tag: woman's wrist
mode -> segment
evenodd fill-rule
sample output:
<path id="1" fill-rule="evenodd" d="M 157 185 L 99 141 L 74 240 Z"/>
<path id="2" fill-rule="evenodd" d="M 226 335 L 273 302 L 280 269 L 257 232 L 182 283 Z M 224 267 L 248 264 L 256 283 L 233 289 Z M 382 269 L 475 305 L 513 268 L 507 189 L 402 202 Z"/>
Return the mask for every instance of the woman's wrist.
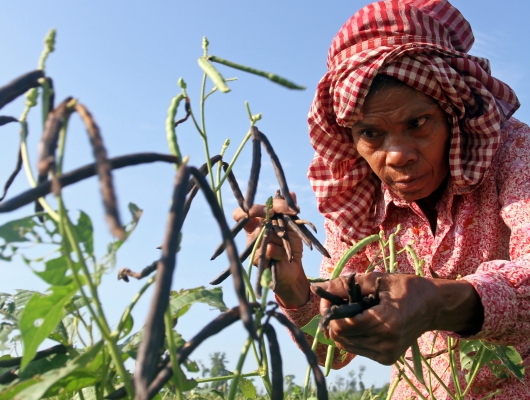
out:
<path id="1" fill-rule="evenodd" d="M 456 281 L 440 279 L 434 279 L 432 280 L 436 287 L 433 312 L 434 317 L 432 330 L 441 330 L 453 332 L 463 335 L 473 335 L 477 333 L 481 330 L 484 318 L 484 311 L 481 300 L 473 285 L 465 281 Z"/>
<path id="2" fill-rule="evenodd" d="M 294 309 L 299 308 L 306 304 L 309 298 L 310 290 L 310 284 L 305 275 L 303 274 L 293 281 L 289 282 L 278 282 L 275 290 L 275 294 L 281 306 L 288 309 Z"/>

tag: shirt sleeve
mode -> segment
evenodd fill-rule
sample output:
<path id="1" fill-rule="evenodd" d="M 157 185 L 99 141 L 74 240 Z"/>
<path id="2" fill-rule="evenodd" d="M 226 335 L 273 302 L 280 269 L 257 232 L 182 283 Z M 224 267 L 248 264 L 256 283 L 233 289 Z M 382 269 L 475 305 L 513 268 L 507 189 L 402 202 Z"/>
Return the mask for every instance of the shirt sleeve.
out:
<path id="1" fill-rule="evenodd" d="M 333 229 L 332 222 L 326 219 L 325 226 L 326 239 L 324 246 L 328 251 L 331 257 L 323 259 L 320 268 L 320 276 L 328 280 L 335 266 L 344 253 L 350 248 L 340 240 L 340 234 Z M 281 311 L 285 314 L 287 318 L 300 327 L 304 326 L 312 320 L 320 311 L 320 298 L 310 291 L 310 297 L 307 303 L 299 308 L 293 309 L 285 308 L 280 306 Z M 343 270 L 341 275 L 349 275 L 354 272 L 364 272 L 368 264 L 368 259 L 364 253 L 359 253 L 350 259 Z M 356 355 L 348 353 L 344 359 L 339 350 L 336 348 L 332 366 L 333 369 L 340 369 L 349 363 Z M 315 352 L 318 358 L 319 364 L 324 365 L 327 353 L 327 345 L 319 344 Z M 306 338 L 311 345 L 313 342 L 313 337 L 306 334 Z"/>
<path id="2" fill-rule="evenodd" d="M 495 260 L 483 263 L 478 268 L 474 274 L 468 275 L 463 278 L 474 286 L 480 297 L 484 308 L 484 319 L 482 330 L 472 338 L 478 338 L 502 344 L 516 344 L 527 340 L 530 329 L 530 127 L 517 121 L 513 131 L 509 135 L 499 155 L 501 161 L 496 176 L 498 184 L 501 209 L 500 216 L 510 230 L 510 239 L 509 244 L 510 260 Z"/>

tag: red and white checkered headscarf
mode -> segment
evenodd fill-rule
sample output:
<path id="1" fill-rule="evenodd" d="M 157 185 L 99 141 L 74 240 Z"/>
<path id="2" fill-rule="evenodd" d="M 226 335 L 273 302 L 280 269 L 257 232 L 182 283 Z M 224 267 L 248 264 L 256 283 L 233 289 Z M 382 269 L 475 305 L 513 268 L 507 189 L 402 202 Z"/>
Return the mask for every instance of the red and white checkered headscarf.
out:
<path id="1" fill-rule="evenodd" d="M 307 172 L 318 202 L 319 211 L 340 229 L 342 240 L 351 243 L 374 232 L 375 194 L 380 187 L 369 166 L 357 153 L 351 134 L 351 128 L 358 118 L 372 81 L 377 74 L 389 75 L 434 98 L 447 114 L 452 124 L 452 135 L 449 157 L 450 172 L 458 193 L 465 193 L 480 183 L 500 143 L 500 126 L 520 107 L 516 95 L 509 86 L 492 77 L 488 60 L 467 54 L 474 40 L 471 28 L 460 12 L 445 0 L 387 0 L 368 5 L 352 16 L 335 36 L 328 53 L 328 71 L 319 84 L 308 118 L 311 143 L 317 152 Z"/>

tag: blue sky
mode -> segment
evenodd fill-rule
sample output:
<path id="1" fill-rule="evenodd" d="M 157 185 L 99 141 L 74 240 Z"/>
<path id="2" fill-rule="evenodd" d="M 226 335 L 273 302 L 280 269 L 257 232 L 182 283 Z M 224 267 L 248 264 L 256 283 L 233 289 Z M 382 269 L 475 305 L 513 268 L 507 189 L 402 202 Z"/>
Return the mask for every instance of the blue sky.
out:
<path id="1" fill-rule="evenodd" d="M 210 53 L 237 62 L 277 73 L 306 86 L 306 92 L 290 91 L 257 77 L 219 67 L 225 77 L 239 77 L 228 94 L 216 94 L 207 101 L 207 125 L 212 153 L 217 153 L 226 138 L 233 140 L 226 154 L 231 157 L 248 128 L 244 102 L 248 100 L 253 112 L 264 114 L 258 127 L 268 135 L 284 166 L 291 189 L 297 192 L 303 217 L 312 220 L 322 233 L 323 218 L 317 212 L 314 197 L 305 173 L 313 154 L 307 135 L 306 117 L 318 81 L 325 72 L 328 45 L 342 24 L 367 1 L 311 1 L 225 2 L 203 1 L 38 1 L 0 2 L 0 53 L 2 57 L 0 85 L 36 67 L 45 34 L 52 26 L 57 29 L 56 51 L 48 59 L 47 72 L 54 80 L 57 102 L 72 94 L 87 106 L 100 125 L 109 154 L 113 156 L 142 151 L 167 152 L 164 128 L 167 107 L 172 97 L 179 93 L 177 81 L 180 76 L 186 80 L 193 107 L 196 113 L 202 73 L 197 65 L 203 35 L 210 40 Z M 513 0 L 454 0 L 454 4 L 472 24 L 476 39 L 471 53 L 489 58 L 494 75 L 514 88 L 522 104 L 515 116 L 526 122 L 530 120 L 528 58 L 529 35 L 527 28 L 530 3 Z M 151 165 L 118 171 L 115 176 L 122 215 L 127 216 L 126 205 L 131 200 L 144 210 L 144 215 L 135 233 L 123 247 L 118 258 L 118 267 L 143 268 L 158 257 L 157 247 L 162 240 L 173 180 L 174 169 L 165 165 Z M 203 199 L 194 204 L 183 232 L 184 238 L 173 285 L 175 289 L 205 285 L 228 265 L 224 256 L 211 263 L 208 258 L 221 238 Z M 96 249 L 101 255 L 110 237 L 105 226 L 95 178 L 64 190 L 69 209 L 82 209 L 91 215 L 96 231 Z M 103 281 L 102 294 L 110 320 L 116 323 L 122 310 L 142 284 L 117 282 L 113 271 Z M 46 288 L 21 261 L 0 264 L 0 292 L 11 292 L 19 288 L 42 290 Z M 73 117 L 67 142 L 65 171 L 92 161 L 85 132 L 78 119 Z M 241 327 L 236 326 L 198 350 L 195 357 L 205 362 L 212 351 L 226 351 L 229 360 L 234 364 L 244 340 Z M 0 160 L 0 182 L 6 179 L 15 163 L 18 143 L 18 126 L 4 126 L 1 133 L 3 156 Z M 190 123 L 178 128 L 180 148 L 194 166 L 203 164 L 204 156 L 200 139 Z M 296 375 L 296 381 L 301 382 L 306 367 L 302 357 L 283 330 L 280 337 L 284 358 L 284 372 Z M 364 363 L 367 367 L 365 382 L 379 384 L 388 381 L 388 369 L 360 357 L 342 371 L 331 373 L 331 381 Z M 217 314 L 205 307 L 197 307 L 198 311 L 179 322 L 178 329 L 187 339 Z M 277 189 L 270 164 L 264 159 L 257 201 L 263 201 Z M 30 155 L 34 166 L 41 122 L 35 109 L 30 119 Z M 244 188 L 249 173 L 250 152 L 247 148 L 238 162 L 235 172 Z M 306 251 L 304 260 L 308 275 L 318 276 L 319 253 Z M 149 294 L 135 312 L 135 329 L 140 329 L 147 311 Z M 19 116 L 23 106 L 21 100 L 3 109 L 2 114 Z M 32 213 L 31 206 L 9 215 L 0 215 L 0 223 Z M 29 186 L 21 173 L 9 195 L 23 191 Z M 230 282 L 224 285 L 226 303 L 232 307 L 236 302 Z M 228 216 L 236 204 L 227 190 L 223 195 Z"/>

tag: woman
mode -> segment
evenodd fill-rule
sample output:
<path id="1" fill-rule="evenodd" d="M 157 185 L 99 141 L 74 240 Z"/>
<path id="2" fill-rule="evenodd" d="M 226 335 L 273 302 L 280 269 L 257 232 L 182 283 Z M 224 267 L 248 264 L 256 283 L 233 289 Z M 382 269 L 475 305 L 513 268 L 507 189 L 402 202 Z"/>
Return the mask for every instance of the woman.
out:
<path id="1" fill-rule="evenodd" d="M 430 354 L 446 348 L 446 335 L 469 339 L 478 338 L 501 344 L 515 345 L 526 362 L 530 353 L 530 278 L 530 128 L 511 117 L 519 106 L 516 95 L 507 85 L 491 76 L 488 60 L 467 54 L 473 42 L 472 29 L 457 9 L 444 0 L 389 0 L 368 5 L 355 14 L 341 29 L 333 41 L 328 56 L 328 71 L 319 84 L 309 115 L 310 138 L 316 153 L 309 170 L 309 178 L 315 191 L 320 212 L 326 217 L 326 247 L 332 257 L 322 261 L 321 275 L 328 278 L 337 261 L 352 244 L 383 229 L 387 239 L 399 223 L 402 227 L 396 238 L 399 248 L 411 243 L 423 261 L 425 278 L 414 277 L 413 260 L 405 251 L 397 256 L 400 274 L 372 273 L 357 277 L 364 296 L 374 291 L 376 277 L 382 277 L 381 303 L 353 318 L 332 321 L 326 334 L 350 355 L 343 361 L 335 356 L 334 367 L 339 368 L 359 354 L 390 365 L 419 337 L 421 353 Z M 276 296 L 286 315 L 301 327 L 330 304 L 312 295 L 303 270 L 301 242 L 293 242 L 294 261 L 289 263 L 278 239 L 274 238 L 268 249 L 268 256 L 278 261 Z M 513 377 L 499 379 L 483 367 L 468 398 L 481 398 L 501 388 L 501 399 L 530 399 L 530 374 L 525 375 L 526 386 Z M 350 261 L 342 274 L 363 273 L 380 248 L 375 243 Z M 446 355 L 432 359 L 433 368 L 451 386 L 451 378 Z M 321 285 L 327 290 L 347 299 L 345 277 Z M 401 381 L 394 398 L 404 399 L 416 393 Z M 251 210 L 256 219 L 247 229 L 251 233 L 263 216 L 262 206 Z M 443 390 L 435 385 L 435 398 L 445 398 Z M 288 212 L 285 205 L 278 201 L 274 211 Z M 434 338 L 433 330 L 442 331 Z"/>

